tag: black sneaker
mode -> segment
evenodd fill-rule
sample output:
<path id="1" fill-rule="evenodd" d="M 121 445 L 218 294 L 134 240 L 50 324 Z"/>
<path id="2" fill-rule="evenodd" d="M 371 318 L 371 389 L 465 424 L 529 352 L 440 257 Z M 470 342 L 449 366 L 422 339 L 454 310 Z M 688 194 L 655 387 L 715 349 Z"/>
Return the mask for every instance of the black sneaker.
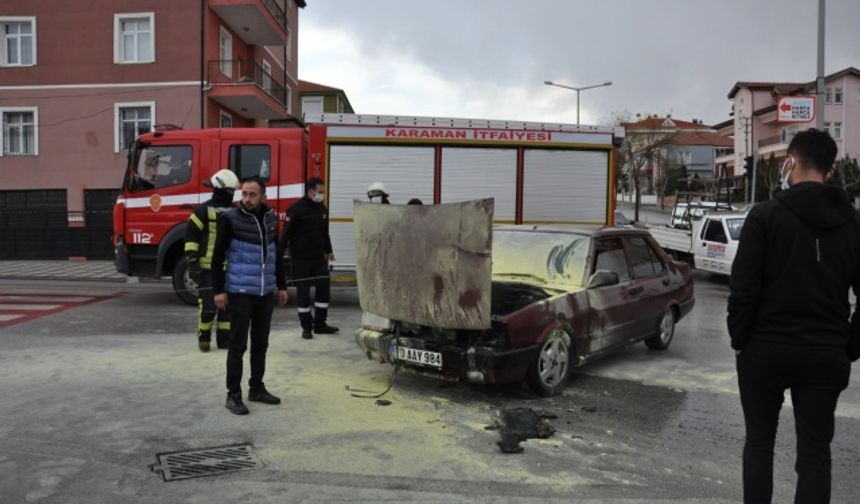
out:
<path id="1" fill-rule="evenodd" d="M 313 334 L 311 330 L 309 329 L 303 329 L 302 334 L 302 338 L 305 339 L 311 339 L 313 338 Z"/>
<path id="2" fill-rule="evenodd" d="M 325 324 L 314 328 L 314 334 L 334 334 L 339 332 L 339 328 L 331 326 Z"/>
<path id="3" fill-rule="evenodd" d="M 263 388 L 256 390 L 250 390 L 248 394 L 248 400 L 250 401 L 259 402 L 272 405 L 280 404 L 281 400 L 277 397 L 268 392 L 265 388 Z"/>
<path id="4" fill-rule="evenodd" d="M 235 393 L 228 393 L 225 405 L 228 410 L 232 413 L 238 415 L 246 415 L 250 413 L 248 409 L 243 402 L 241 396 L 241 392 L 237 392 Z"/>

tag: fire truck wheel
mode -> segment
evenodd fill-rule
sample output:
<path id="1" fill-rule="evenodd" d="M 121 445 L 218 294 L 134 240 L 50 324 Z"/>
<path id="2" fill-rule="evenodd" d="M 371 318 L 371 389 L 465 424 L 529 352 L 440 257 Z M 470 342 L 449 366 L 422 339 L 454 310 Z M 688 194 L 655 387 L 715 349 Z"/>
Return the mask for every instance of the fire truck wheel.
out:
<path id="1" fill-rule="evenodd" d="M 172 275 L 173 286 L 177 295 L 184 303 L 195 306 L 197 306 L 198 286 L 192 277 L 190 269 L 187 264 L 183 256 L 177 262 L 174 267 Z"/>

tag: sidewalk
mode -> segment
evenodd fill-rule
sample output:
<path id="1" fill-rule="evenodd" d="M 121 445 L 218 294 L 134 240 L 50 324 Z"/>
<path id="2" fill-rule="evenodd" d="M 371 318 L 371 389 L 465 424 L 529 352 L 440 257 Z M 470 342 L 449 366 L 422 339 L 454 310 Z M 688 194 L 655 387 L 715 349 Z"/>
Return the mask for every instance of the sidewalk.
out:
<path id="1" fill-rule="evenodd" d="M 115 268 L 113 261 L 108 260 L 0 260 L 0 279 L 43 279 L 76 280 L 106 280 L 120 282 L 126 282 L 126 275 L 118 273 Z"/>

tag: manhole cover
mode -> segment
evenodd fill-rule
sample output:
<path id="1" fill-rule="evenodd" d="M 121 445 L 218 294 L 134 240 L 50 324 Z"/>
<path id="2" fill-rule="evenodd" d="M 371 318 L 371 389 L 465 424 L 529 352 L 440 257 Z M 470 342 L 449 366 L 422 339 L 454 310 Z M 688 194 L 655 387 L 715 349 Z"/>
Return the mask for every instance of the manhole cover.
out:
<path id="1" fill-rule="evenodd" d="M 165 481 L 171 481 L 217 475 L 232 472 L 260 468 L 264 465 L 256 455 L 252 446 L 248 444 L 238 444 L 211 448 L 170 452 L 156 454 L 157 462 L 149 467 L 154 472 L 160 472 Z"/>

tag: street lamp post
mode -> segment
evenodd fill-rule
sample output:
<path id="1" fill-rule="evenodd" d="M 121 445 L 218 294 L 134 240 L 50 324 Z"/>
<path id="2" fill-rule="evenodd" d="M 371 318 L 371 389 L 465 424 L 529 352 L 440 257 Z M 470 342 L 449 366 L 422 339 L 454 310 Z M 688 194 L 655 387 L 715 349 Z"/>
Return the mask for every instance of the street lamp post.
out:
<path id="1" fill-rule="evenodd" d="M 548 80 L 544 82 L 545 85 L 554 86 L 576 91 L 577 103 L 577 109 L 576 124 L 579 125 L 580 123 L 580 92 L 586 90 L 594 88 L 603 87 L 612 85 L 612 81 L 609 81 L 599 84 L 581 87 L 576 87 L 559 84 Z"/>

